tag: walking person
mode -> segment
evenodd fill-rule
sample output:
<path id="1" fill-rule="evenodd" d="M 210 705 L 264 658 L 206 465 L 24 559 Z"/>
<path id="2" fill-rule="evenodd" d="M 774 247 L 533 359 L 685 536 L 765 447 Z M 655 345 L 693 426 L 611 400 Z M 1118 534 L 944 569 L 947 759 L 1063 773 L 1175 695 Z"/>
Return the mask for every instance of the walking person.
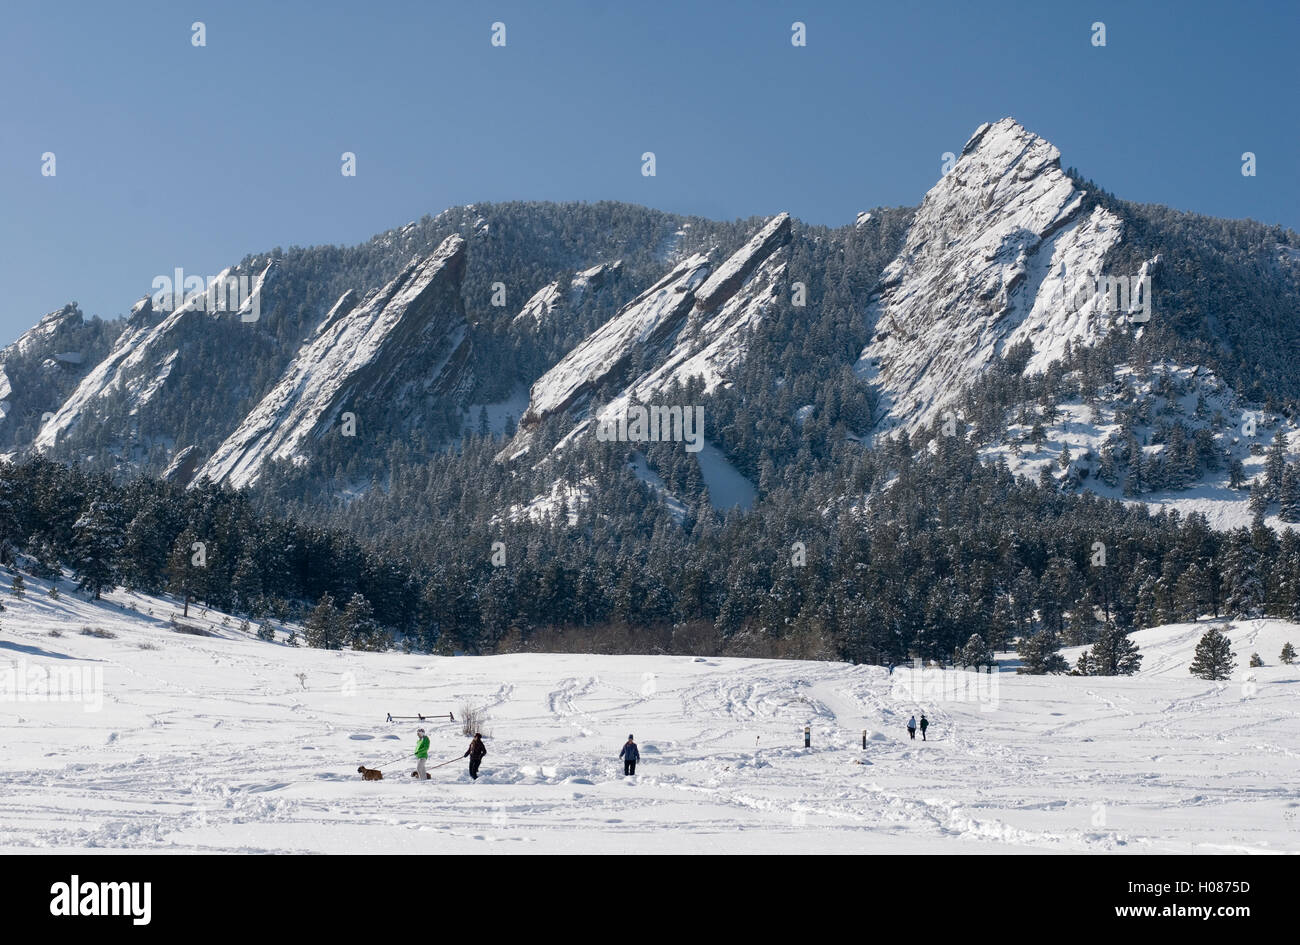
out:
<path id="1" fill-rule="evenodd" d="M 926 731 L 929 725 L 928 721 L 924 713 L 922 713 L 919 725 L 923 741 L 926 741 Z"/>
<path id="2" fill-rule="evenodd" d="M 412 772 L 412 776 L 422 780 L 431 778 L 426 769 L 430 741 L 423 728 L 417 730 L 417 743 L 415 754 L 417 761 L 417 770 Z"/>
<path id="3" fill-rule="evenodd" d="M 907 730 L 908 730 L 910 739 L 914 740 L 916 734 L 917 724 L 915 716 L 911 716 L 907 724 Z"/>
<path id="4" fill-rule="evenodd" d="M 629 734 L 628 739 L 620 751 L 619 758 L 624 761 L 625 776 L 634 776 L 636 771 L 636 766 L 639 759 L 639 750 L 632 734 Z"/>
<path id="5" fill-rule="evenodd" d="M 472 779 L 477 780 L 478 774 L 482 759 L 487 753 L 480 733 L 475 733 L 471 742 L 465 753 L 462 757 L 469 756 L 469 772 Z"/>

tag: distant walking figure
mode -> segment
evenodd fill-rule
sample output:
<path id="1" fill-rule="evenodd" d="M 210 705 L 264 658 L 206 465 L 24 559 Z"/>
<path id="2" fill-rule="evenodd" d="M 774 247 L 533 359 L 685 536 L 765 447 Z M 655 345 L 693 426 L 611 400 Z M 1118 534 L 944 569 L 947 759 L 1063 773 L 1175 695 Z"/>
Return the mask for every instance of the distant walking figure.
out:
<path id="1" fill-rule="evenodd" d="M 907 728 L 910 738 L 914 740 L 916 732 L 917 724 L 915 716 L 912 716 L 907 723 Z"/>
<path id="2" fill-rule="evenodd" d="M 920 721 L 920 729 L 923 741 L 926 741 L 926 731 L 929 725 L 929 723 L 924 713 L 923 712 Z"/>
<path id="3" fill-rule="evenodd" d="M 625 776 L 634 776 L 639 758 L 639 750 L 631 733 L 628 738 L 618 757 L 624 761 Z"/>
<path id="4" fill-rule="evenodd" d="M 482 759 L 486 755 L 487 751 L 481 740 L 481 734 L 476 732 L 466 752 L 462 757 L 469 756 L 469 772 L 472 778 L 476 780 Z"/>

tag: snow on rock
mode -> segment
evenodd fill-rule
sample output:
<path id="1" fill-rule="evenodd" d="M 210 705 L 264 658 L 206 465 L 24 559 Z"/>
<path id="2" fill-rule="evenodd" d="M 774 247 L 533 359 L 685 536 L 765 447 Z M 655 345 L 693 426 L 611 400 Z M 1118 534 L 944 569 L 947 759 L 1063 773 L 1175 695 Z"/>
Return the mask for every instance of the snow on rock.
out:
<path id="1" fill-rule="evenodd" d="M 228 482 L 237 489 L 258 481 L 265 463 L 273 459 L 302 462 L 308 440 L 324 435 L 344 411 L 354 412 L 364 423 L 395 418 L 407 423 L 418 421 L 426 395 L 446 396 L 464 391 L 469 384 L 467 328 L 459 292 L 466 261 L 466 242 L 453 234 L 426 258 L 413 260 L 383 290 L 358 307 L 337 318 L 304 346 L 276 385 L 198 472 L 197 478 Z"/>
<path id="2" fill-rule="evenodd" d="M 512 522 L 529 521 L 540 524 L 550 522 L 574 527 L 578 524 L 580 510 L 590 504 L 596 483 L 594 479 L 587 476 L 576 484 L 570 484 L 562 480 L 555 480 L 548 492 L 537 495 L 527 503 L 511 506 L 504 515 L 505 520 Z"/>
<path id="3" fill-rule="evenodd" d="M 520 422 L 520 435 L 502 452 L 502 458 L 515 458 L 528 451 L 529 431 L 550 414 L 587 412 L 590 417 L 623 409 L 634 398 L 646 403 L 678 381 L 701 376 L 708 391 L 725 382 L 728 371 L 744 356 L 744 333 L 758 323 L 775 298 L 786 265 L 781 249 L 790 241 L 791 217 L 782 212 L 771 220 L 743 247 L 714 269 L 707 255 L 697 253 L 677 264 L 664 278 L 624 307 L 532 385 L 529 409 Z M 611 383 L 621 385 L 621 392 L 608 403 L 593 410 L 587 400 L 597 387 Z M 586 418 L 564 439 L 565 444 L 590 427 Z M 639 360 L 643 368 L 637 376 L 627 377 L 632 361 Z"/>
<path id="4" fill-rule="evenodd" d="M 516 323 L 531 323 L 539 326 L 550 319 L 557 310 L 577 305 L 586 295 L 599 289 L 607 283 L 610 276 L 621 270 L 622 260 L 611 263 L 601 263 L 575 274 L 563 287 L 559 281 L 550 283 L 533 294 L 513 320 Z"/>
<path id="5" fill-rule="evenodd" d="M 902 251 L 883 273 L 879 292 L 866 313 L 874 334 L 858 361 L 858 373 L 879 388 L 882 428 L 902 426 L 911 431 L 929 423 L 939 409 L 957 399 L 965 385 L 1013 344 L 1028 339 L 1035 349 L 1026 371 L 1041 371 L 1061 354 L 1067 340 L 1085 344 L 1099 339 L 1108 323 L 1103 301 L 1091 292 L 1080 305 L 1080 291 L 1103 275 L 1104 256 L 1120 241 L 1121 220 L 1101 208 L 1082 213 L 1084 193 L 1060 170 L 1058 149 L 1009 118 L 979 127 L 950 171 L 927 194 L 910 227 Z"/>
<path id="6" fill-rule="evenodd" d="M 44 315 L 36 325 L 24 332 L 12 343 L 0 351 L 0 420 L 9 412 L 6 401 L 14 394 L 10 379 L 4 369 L 4 365 L 12 358 L 29 355 L 35 348 L 48 344 L 67 325 L 82 322 L 81 313 L 71 304 Z M 55 355 L 55 361 L 79 366 L 83 356 L 76 352 Z"/>
<path id="7" fill-rule="evenodd" d="M 533 427 L 548 415 L 568 410 L 581 403 L 596 387 L 627 366 L 634 352 L 664 343 L 677 331 L 694 302 L 694 290 L 707 278 L 709 258 L 702 254 L 695 254 L 675 266 L 665 277 L 629 303 L 532 385 L 529 407 L 521 421 L 522 427 Z"/>
<path id="8" fill-rule="evenodd" d="M 313 337 L 317 337 L 322 334 L 342 318 L 347 316 L 356 306 L 360 300 L 354 289 L 348 289 L 340 297 L 327 313 L 313 332 Z"/>
<path id="9" fill-rule="evenodd" d="M 629 467 L 633 474 L 650 488 L 660 500 L 678 525 L 684 522 L 689 510 L 685 504 L 672 492 L 659 474 L 649 466 L 644 454 L 638 451 L 631 456 Z"/>
<path id="10" fill-rule="evenodd" d="M 607 277 L 619 271 L 622 266 L 622 259 L 609 263 L 601 263 L 577 273 L 570 282 L 570 291 L 580 297 L 590 290 L 598 288 L 604 283 Z"/>
<path id="11" fill-rule="evenodd" d="M 733 297 L 746 282 L 758 266 L 771 257 L 772 253 L 789 242 L 791 227 L 790 218 L 787 213 L 781 213 L 768 222 L 746 245 L 734 253 L 712 273 L 696 293 L 696 305 L 701 313 L 711 313 Z"/>
<path id="12" fill-rule="evenodd" d="M 237 312 L 224 311 L 217 301 L 224 281 L 234 276 L 231 269 L 224 270 L 214 278 L 201 295 L 185 300 L 156 324 L 151 323 L 154 311 L 151 300 L 142 300 L 133 307 L 125 329 L 115 342 L 108 355 L 88 373 L 50 421 L 43 426 L 33 442 L 35 449 L 44 452 L 75 427 L 96 402 L 116 393 L 124 393 L 128 411 L 132 415 L 157 395 L 173 368 L 179 348 L 179 331 L 187 319 L 237 317 L 251 308 L 251 303 L 276 276 L 276 263 L 268 262 L 253 284 Z"/>
<path id="13" fill-rule="evenodd" d="M 1140 372 L 1129 365 L 1118 365 L 1114 382 L 1099 392 L 1091 404 L 1072 397 L 1059 402 L 1055 419 L 1043 419 L 1037 403 L 1010 411 L 1007 424 L 980 449 L 986 459 L 1004 461 L 1013 474 L 1038 481 L 1045 468 L 1062 488 L 1085 491 L 1131 504 L 1203 515 L 1209 526 L 1222 531 L 1252 524 L 1248 487 L 1264 477 L 1266 452 L 1279 430 L 1287 441 L 1287 460 L 1295 462 L 1300 430 L 1287 420 L 1243 399 L 1214 373 L 1200 367 L 1161 361 Z M 1190 447 L 1202 442 L 1197 452 L 1213 452 L 1213 465 L 1184 481 L 1133 490 L 1128 482 L 1129 464 L 1104 461 L 1110 451 L 1126 451 L 1122 414 L 1136 414 L 1132 431 L 1147 468 L 1172 467 L 1163 478 L 1181 479 L 1177 461 L 1168 455 L 1175 424 L 1184 428 L 1180 435 Z M 1272 503 L 1265 522 L 1277 531 L 1296 527 L 1281 520 L 1277 502 Z M 1228 465 L 1234 460 L 1242 463 L 1243 485 L 1233 488 Z M 1036 442 L 1034 425 L 1041 431 Z M 1062 467 L 1068 453 L 1068 469 Z"/>
<path id="14" fill-rule="evenodd" d="M 62 330 L 66 325 L 82 323 L 82 315 L 73 305 L 68 305 L 63 308 L 46 314 L 40 319 L 36 325 L 26 331 L 0 353 L 0 362 L 13 355 L 25 355 L 30 353 L 33 348 L 45 344 Z"/>
<path id="15" fill-rule="evenodd" d="M 559 282 L 552 282 L 536 292 L 525 304 L 512 321 L 517 322 L 530 322 L 540 325 L 544 322 L 559 303 L 563 296 Z"/>

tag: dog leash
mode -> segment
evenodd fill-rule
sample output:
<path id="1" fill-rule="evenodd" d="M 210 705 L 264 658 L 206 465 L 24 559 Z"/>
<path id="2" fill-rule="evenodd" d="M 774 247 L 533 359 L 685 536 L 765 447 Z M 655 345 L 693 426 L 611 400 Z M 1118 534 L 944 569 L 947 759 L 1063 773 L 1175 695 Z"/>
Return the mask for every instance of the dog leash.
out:
<path id="1" fill-rule="evenodd" d="M 413 756 L 404 754 L 386 763 L 377 766 L 372 770 L 378 770 Z"/>

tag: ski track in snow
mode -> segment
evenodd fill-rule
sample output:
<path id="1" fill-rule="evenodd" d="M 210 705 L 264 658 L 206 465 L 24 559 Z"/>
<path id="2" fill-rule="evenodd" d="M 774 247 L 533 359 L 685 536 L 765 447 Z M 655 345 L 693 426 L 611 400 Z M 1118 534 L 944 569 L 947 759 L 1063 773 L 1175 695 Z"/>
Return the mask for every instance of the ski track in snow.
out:
<path id="1" fill-rule="evenodd" d="M 1196 680 L 1185 669 L 1205 623 L 1158 628 L 1135 635 L 1145 656 L 1141 675 L 1125 679 L 997 676 L 996 705 L 939 698 L 912 699 L 903 674 L 874 666 L 723 658 L 526 655 L 457 658 L 294 649 L 241 635 L 214 612 L 189 618 L 218 635 L 198 638 L 169 632 L 164 622 L 121 609 L 123 602 L 166 615 L 169 602 L 118 592 L 96 605 L 69 594 L 53 603 L 34 579 L 27 600 L 7 602 L 0 665 L 99 668 L 104 672 L 103 711 L 86 712 L 80 703 L 0 701 L 0 848 L 6 851 L 301 852 L 1129 852 L 1299 852 L 1300 669 L 1278 666 L 1244 670 L 1251 651 L 1272 663 L 1283 642 L 1300 639 L 1300 627 L 1272 620 L 1241 622 L 1231 630 L 1240 669 L 1226 684 Z M 460 722 L 429 719 L 433 781 L 410 779 L 415 722 L 385 723 L 386 715 L 457 713 L 467 704 L 486 712 L 489 753 L 477 784 L 468 778 Z M 637 777 L 624 778 L 616 753 L 630 731 L 643 751 Z M 907 739 L 904 723 L 924 710 L 931 722 L 927 741 Z M 385 781 L 366 784 L 354 772 L 358 763 L 384 767 Z M 85 624 L 110 629 L 116 639 L 81 636 Z"/>

